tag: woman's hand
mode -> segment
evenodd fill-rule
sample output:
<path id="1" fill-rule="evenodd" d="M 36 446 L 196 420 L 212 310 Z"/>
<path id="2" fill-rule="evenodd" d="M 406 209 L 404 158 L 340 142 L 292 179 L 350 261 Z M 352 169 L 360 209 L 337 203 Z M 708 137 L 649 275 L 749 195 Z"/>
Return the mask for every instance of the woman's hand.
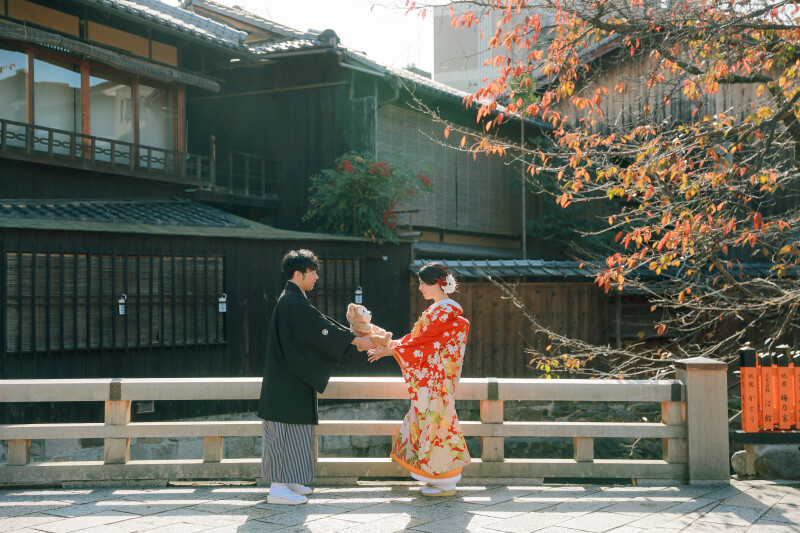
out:
<path id="1" fill-rule="evenodd" d="M 389 356 L 394 356 L 394 351 L 387 347 L 379 347 L 368 350 L 369 357 L 368 358 L 368 362 L 372 363 L 384 357 Z"/>

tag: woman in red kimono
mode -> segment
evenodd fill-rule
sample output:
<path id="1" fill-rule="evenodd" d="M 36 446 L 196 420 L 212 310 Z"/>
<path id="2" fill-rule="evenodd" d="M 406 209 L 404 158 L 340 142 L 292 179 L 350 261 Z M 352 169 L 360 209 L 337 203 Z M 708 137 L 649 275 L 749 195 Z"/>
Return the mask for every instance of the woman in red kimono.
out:
<path id="1" fill-rule="evenodd" d="M 454 496 L 457 482 L 461 479 L 461 468 L 471 461 L 455 410 L 455 392 L 460 377 L 470 323 L 462 316 L 463 308 L 448 296 L 456 289 L 455 279 L 446 267 L 439 263 L 428 263 L 419 270 L 419 289 L 425 299 L 435 301 L 422 314 L 409 334 L 391 343 L 390 347 L 381 347 L 369 351 L 369 361 L 373 362 L 385 356 L 393 356 L 399 364 L 411 398 L 411 406 L 393 443 L 392 458 L 409 471 L 412 477 L 427 484 L 421 490 L 422 494 L 430 496 Z"/>

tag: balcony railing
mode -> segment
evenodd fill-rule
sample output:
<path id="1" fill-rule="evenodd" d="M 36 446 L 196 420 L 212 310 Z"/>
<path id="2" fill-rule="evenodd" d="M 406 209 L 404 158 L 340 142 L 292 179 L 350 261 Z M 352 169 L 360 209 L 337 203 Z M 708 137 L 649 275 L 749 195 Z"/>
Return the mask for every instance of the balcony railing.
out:
<path id="1" fill-rule="evenodd" d="M 462 379 L 456 395 L 459 400 L 480 400 L 480 421 L 462 421 L 463 434 L 482 439 L 482 456 L 464 468 L 464 476 L 491 478 L 622 478 L 724 482 L 729 479 L 727 413 L 727 365 L 701 358 L 676 362 L 678 381 L 611 380 Z M 261 458 L 223 459 L 223 437 L 261 435 L 261 421 L 130 422 L 132 400 L 181 400 L 258 399 L 261 387 L 261 378 L 123 379 L 45 380 L 0 380 L 0 405 L 5 402 L 105 401 L 105 423 L 0 425 L 0 440 L 8 440 L 8 464 L 0 466 L 0 486 L 85 480 L 180 479 L 258 478 Z M 618 422 L 516 422 L 504 420 L 504 400 L 595 402 L 662 402 L 661 422 L 622 423 Z M 104 461 L 30 463 L 30 439 L 63 439 L 68 438 L 104 438 Z M 343 400 L 408 399 L 407 387 L 400 378 L 333 378 L 322 398 Z M 131 439 L 150 437 L 204 438 L 203 459 L 142 461 L 130 460 Z M 364 477 L 393 477 L 405 475 L 402 468 L 387 458 L 317 458 L 317 474 L 321 477 L 351 478 Z M 565 437 L 574 439 L 574 459 L 538 457 L 509 459 L 504 456 L 504 439 L 511 437 Z M 663 439 L 663 458 L 651 460 L 594 458 L 594 439 L 631 438 Z M 316 435 L 394 435 L 401 421 L 378 420 L 322 420 Z"/>
<path id="2" fill-rule="evenodd" d="M 215 193 L 258 199 L 276 199 L 277 185 L 275 162 L 256 155 L 217 149 L 212 136 L 210 157 L 140 144 L 94 136 L 31 124 L 0 119 L 0 156 L 64 166 L 106 171 L 133 177 L 176 183 Z"/>

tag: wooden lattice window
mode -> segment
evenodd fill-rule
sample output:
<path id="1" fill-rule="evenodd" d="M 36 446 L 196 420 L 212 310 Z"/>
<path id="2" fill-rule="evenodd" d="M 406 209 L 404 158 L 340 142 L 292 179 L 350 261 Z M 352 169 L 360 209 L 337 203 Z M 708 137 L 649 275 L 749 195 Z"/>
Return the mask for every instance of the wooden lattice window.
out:
<path id="1" fill-rule="evenodd" d="M 355 293 L 357 288 L 361 286 L 361 277 L 360 260 L 351 258 L 320 258 L 319 279 L 314 290 L 308 293 L 310 300 L 321 312 L 341 322 L 346 324 L 346 312 L 348 304 L 355 301 Z"/>
<path id="2" fill-rule="evenodd" d="M 192 345 L 224 342 L 224 315 L 218 312 L 218 298 L 223 293 L 224 275 L 224 259 L 219 256 L 157 256 L 153 255 L 8 252 L 6 256 L 5 305 L 5 345 L 8 353 L 93 349 Z M 126 294 L 124 315 L 120 313 L 119 301 Z"/>

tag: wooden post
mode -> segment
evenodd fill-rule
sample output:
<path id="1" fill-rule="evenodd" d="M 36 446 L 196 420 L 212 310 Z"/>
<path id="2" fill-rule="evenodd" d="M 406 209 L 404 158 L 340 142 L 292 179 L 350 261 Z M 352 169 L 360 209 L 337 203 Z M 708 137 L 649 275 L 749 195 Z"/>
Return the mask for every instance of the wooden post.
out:
<path id="1" fill-rule="evenodd" d="M 480 400 L 480 417 L 482 424 L 502 424 L 504 419 L 503 406 L 503 400 L 499 400 L 498 387 L 498 383 L 496 378 L 488 378 L 488 400 Z M 504 462 L 504 437 L 481 437 L 482 447 L 482 462 Z"/>
<path id="2" fill-rule="evenodd" d="M 746 346 L 739 349 L 740 363 L 740 375 L 741 421 L 742 429 L 747 432 L 757 432 L 759 427 L 759 422 L 760 418 L 759 413 L 759 369 L 756 363 L 756 350 L 749 346 Z"/>
<path id="3" fill-rule="evenodd" d="M 131 416 L 131 401 L 121 401 L 121 378 L 113 379 L 110 385 L 110 401 L 105 401 L 105 424 L 113 426 L 129 425 Z M 126 464 L 130 459 L 130 438 L 108 438 L 104 440 L 104 462 L 107 464 Z"/>
<path id="4" fill-rule="evenodd" d="M 574 460 L 577 462 L 594 462 L 594 452 L 593 445 L 595 440 L 591 437 L 573 437 L 574 451 Z"/>
<path id="5" fill-rule="evenodd" d="M 212 437 L 204 437 L 203 456 L 203 461 L 207 463 L 217 463 L 221 462 L 223 454 L 223 437 L 219 436 Z"/>
<path id="6" fill-rule="evenodd" d="M 768 352 L 759 356 L 761 371 L 761 429 L 772 431 L 777 424 L 777 367 L 773 365 L 772 356 Z"/>
<path id="7" fill-rule="evenodd" d="M 262 198 L 266 197 L 266 162 L 264 159 L 260 159 L 260 190 Z"/>
<path id="8" fill-rule="evenodd" d="M 729 450 L 728 427 L 727 386 L 727 364 L 707 358 L 698 357 L 676 361 L 677 377 L 685 386 L 688 449 L 689 483 L 729 482 Z"/>
<path id="9" fill-rule="evenodd" d="M 792 354 L 788 345 L 783 344 L 777 347 L 777 377 L 778 415 L 777 419 L 778 427 L 782 430 L 787 430 L 792 428 L 795 424 L 795 396 L 794 369 L 788 365 L 792 362 Z"/>
<path id="10" fill-rule="evenodd" d="M 228 168 L 229 172 L 228 179 L 228 191 L 226 192 L 232 193 L 234 188 L 234 172 L 233 153 L 228 151 Z"/>
<path id="11" fill-rule="evenodd" d="M 210 175 L 209 177 L 212 190 L 216 187 L 216 149 L 215 136 L 211 134 L 210 139 Z M 200 166 L 200 161 L 198 158 L 198 170 Z"/>
<path id="12" fill-rule="evenodd" d="M 24 466 L 30 464 L 30 447 L 31 443 L 30 439 L 15 439 L 11 440 L 8 440 L 8 466 Z"/>
<path id="13" fill-rule="evenodd" d="M 757 472 L 755 466 L 756 453 L 755 452 L 755 445 L 751 444 L 744 444 L 744 449 L 746 453 L 745 470 L 745 474 L 748 476 L 756 476 Z"/>
<path id="14" fill-rule="evenodd" d="M 244 171 L 245 175 L 244 182 L 244 195 L 249 197 L 250 183 L 250 156 L 244 156 Z"/>
<path id="15" fill-rule="evenodd" d="M 33 125 L 29 124 L 25 126 L 26 134 L 26 153 L 29 154 L 33 153 L 34 147 L 34 137 L 35 131 Z"/>
<path id="16" fill-rule="evenodd" d="M 678 463 L 683 464 L 687 463 L 688 458 L 687 439 L 668 439 L 666 438 L 662 440 L 663 459 L 668 463 Z M 686 402 L 662 402 L 662 421 L 665 425 L 672 426 L 681 426 L 686 425 Z"/>

